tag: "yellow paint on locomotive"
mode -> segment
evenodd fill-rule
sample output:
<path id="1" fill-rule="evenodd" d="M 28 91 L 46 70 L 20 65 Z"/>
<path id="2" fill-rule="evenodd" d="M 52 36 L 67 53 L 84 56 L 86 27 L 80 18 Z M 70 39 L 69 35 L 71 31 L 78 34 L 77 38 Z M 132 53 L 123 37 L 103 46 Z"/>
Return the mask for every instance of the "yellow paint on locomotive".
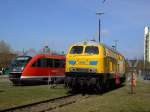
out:
<path id="1" fill-rule="evenodd" d="M 69 49 L 69 50 L 66 56 L 66 67 L 65 72 L 84 72 L 101 74 L 110 73 L 114 73 L 118 72 L 123 73 L 125 72 L 125 61 L 123 56 L 116 52 L 111 49 L 107 48 L 105 45 L 97 43 L 98 44 L 91 44 L 93 45 L 86 43 L 80 43 L 82 44 L 78 44 L 72 45 Z M 94 46 L 98 48 L 99 53 L 95 54 L 91 53 L 92 54 L 85 53 L 85 48 L 88 46 Z M 75 46 L 79 46 L 83 47 L 83 48 L 82 52 L 77 54 L 71 53 L 71 49 Z"/>

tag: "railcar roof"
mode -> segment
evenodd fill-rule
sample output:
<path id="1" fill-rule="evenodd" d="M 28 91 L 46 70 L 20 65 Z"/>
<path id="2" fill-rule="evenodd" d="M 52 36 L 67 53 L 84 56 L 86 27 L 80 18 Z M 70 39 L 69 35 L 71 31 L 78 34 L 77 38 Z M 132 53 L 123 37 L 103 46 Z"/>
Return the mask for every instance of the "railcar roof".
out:
<path id="1" fill-rule="evenodd" d="M 56 55 L 50 54 L 37 54 L 32 58 L 43 58 L 41 57 L 51 58 L 64 59 L 65 59 L 65 55 L 58 55 L 54 54 Z"/>
<path id="2" fill-rule="evenodd" d="M 23 55 L 22 56 L 18 56 L 15 58 L 24 57 L 30 57 L 32 56 Z"/>

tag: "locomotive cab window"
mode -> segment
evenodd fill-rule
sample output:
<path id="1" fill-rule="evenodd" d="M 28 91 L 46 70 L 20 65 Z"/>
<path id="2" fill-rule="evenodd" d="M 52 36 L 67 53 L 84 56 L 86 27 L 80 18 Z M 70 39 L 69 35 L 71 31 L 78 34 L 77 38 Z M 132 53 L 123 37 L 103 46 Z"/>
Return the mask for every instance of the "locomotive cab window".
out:
<path id="1" fill-rule="evenodd" d="M 71 49 L 70 54 L 81 54 L 83 51 L 83 46 L 73 46 Z"/>
<path id="2" fill-rule="evenodd" d="M 99 54 L 99 51 L 97 46 L 87 46 L 85 49 L 85 53 L 90 54 Z"/>

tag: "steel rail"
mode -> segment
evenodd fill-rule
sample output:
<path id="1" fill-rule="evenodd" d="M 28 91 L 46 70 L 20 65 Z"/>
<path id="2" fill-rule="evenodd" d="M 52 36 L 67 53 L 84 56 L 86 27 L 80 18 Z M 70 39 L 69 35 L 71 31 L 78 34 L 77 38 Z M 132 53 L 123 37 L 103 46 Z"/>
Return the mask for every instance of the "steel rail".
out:
<path id="1" fill-rule="evenodd" d="M 12 107 L 0 110 L 0 112 L 2 112 L 15 111 L 16 110 L 25 108 L 35 106 L 39 104 L 53 102 L 54 101 L 63 99 L 68 98 L 76 95 L 65 95 L 67 96 L 63 96 L 51 99 L 41 101 L 28 104 L 18 106 L 14 107 Z M 65 104 L 64 103 L 64 105 L 65 105 Z M 67 105 L 67 104 L 66 103 L 66 105 Z M 61 108 L 61 105 L 60 106 Z M 51 109 L 50 108 L 50 110 L 51 110 Z"/>

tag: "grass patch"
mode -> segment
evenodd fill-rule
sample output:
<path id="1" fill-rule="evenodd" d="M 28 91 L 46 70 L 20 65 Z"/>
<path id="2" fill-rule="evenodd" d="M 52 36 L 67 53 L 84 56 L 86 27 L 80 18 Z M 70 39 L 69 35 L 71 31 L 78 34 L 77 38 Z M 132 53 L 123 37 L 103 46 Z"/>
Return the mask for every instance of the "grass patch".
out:
<path id="1" fill-rule="evenodd" d="M 143 82 L 139 81 L 137 84 L 136 88 L 134 88 L 134 90 L 135 94 L 129 94 L 130 90 L 130 86 L 125 86 L 112 91 L 110 91 L 101 95 L 91 95 L 91 97 L 90 98 L 68 106 L 58 109 L 54 110 L 54 112 L 60 111 L 63 112 L 150 112 L 150 82 L 148 83 Z"/>
<path id="2" fill-rule="evenodd" d="M 61 96 L 63 96 L 67 94 L 67 90 L 62 87 L 59 86 L 55 88 L 51 88 L 47 85 L 31 86 L 14 86 L 7 80 L 0 80 L 0 110 L 5 108 L 21 105 L 30 103 L 39 101 L 47 99 L 54 98 Z"/>
<path id="3" fill-rule="evenodd" d="M 129 94 L 130 90 L 130 86 L 128 85 L 108 92 L 101 95 L 91 95 L 91 97 L 87 99 L 79 101 L 79 102 L 60 108 L 53 110 L 55 112 L 61 111 L 62 112 L 150 112 L 150 82 L 148 81 L 138 81 L 137 84 L 136 88 L 134 88 L 134 90 L 135 94 Z M 2 109 L 14 106 L 31 103 L 33 102 L 40 101 L 45 99 L 59 97 L 67 94 L 67 90 L 62 87 L 58 88 L 50 89 L 47 85 L 33 86 L 12 86 L 12 84 L 8 81 L 0 81 L 0 109 Z"/>

